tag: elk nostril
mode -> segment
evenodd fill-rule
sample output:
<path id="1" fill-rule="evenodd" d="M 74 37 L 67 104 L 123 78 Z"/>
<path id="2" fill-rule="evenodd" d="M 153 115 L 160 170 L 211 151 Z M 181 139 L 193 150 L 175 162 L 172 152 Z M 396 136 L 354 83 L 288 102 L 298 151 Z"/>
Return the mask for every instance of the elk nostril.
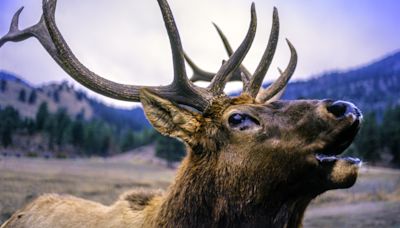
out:
<path id="1" fill-rule="evenodd" d="M 338 118 L 343 117 L 346 113 L 348 108 L 348 104 L 344 102 L 340 101 L 337 101 L 331 104 L 331 105 L 327 107 L 327 110 L 331 113 L 336 117 Z"/>

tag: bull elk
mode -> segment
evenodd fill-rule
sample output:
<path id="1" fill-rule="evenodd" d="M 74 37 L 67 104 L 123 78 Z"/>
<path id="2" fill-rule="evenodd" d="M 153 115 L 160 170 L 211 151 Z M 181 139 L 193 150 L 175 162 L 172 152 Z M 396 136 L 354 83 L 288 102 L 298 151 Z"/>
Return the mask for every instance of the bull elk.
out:
<path id="1" fill-rule="evenodd" d="M 339 156 L 350 144 L 358 131 L 362 117 L 360 111 L 350 102 L 327 100 L 305 100 L 283 101 L 278 99 L 294 71 L 297 63 L 297 54 L 291 43 L 287 40 L 291 53 L 290 63 L 277 80 L 264 90 L 261 86 L 276 49 L 279 30 L 278 12 L 274 8 L 272 28 L 269 41 L 261 60 L 254 73 L 250 73 L 241 63 L 248 51 L 255 35 L 257 21 L 254 3 L 251 7 L 251 20 L 247 34 L 237 50 L 233 51 L 223 32 L 216 26 L 230 57 L 215 74 L 200 69 L 184 52 L 173 16 L 166 0 L 158 0 L 171 45 L 174 71 L 173 83 L 165 86 L 144 86 L 120 84 L 106 79 L 92 72 L 77 59 L 63 38 L 55 22 L 56 0 L 43 0 L 43 17 L 37 24 L 22 30 L 18 29 L 18 20 L 22 8 L 14 15 L 9 32 L 0 39 L 0 46 L 9 41 L 21 41 L 31 37 L 37 38 L 53 59 L 72 77 L 87 88 L 109 97 L 126 101 L 141 102 L 148 119 L 159 132 L 165 135 L 178 138 L 186 144 L 187 154 L 177 172 L 175 180 L 165 192 L 151 192 L 135 191 L 125 194 L 110 207 L 70 196 L 52 195 L 43 195 L 16 213 L 1 227 L 197 227 L 301 227 L 304 211 L 312 199 L 328 190 L 351 187 L 356 181 L 360 159 Z M 243 81 L 243 92 L 238 96 L 232 98 L 223 92 L 225 84 L 233 79 Z M 194 71 L 192 81 L 188 79 L 185 68 L 185 58 Z M 211 81 L 206 89 L 195 85 L 191 82 L 197 80 Z"/>

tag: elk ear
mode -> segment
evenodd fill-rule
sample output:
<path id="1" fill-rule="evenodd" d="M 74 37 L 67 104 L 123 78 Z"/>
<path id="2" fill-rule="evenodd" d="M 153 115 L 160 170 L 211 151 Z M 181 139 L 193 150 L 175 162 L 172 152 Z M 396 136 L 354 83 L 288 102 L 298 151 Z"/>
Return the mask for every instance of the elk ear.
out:
<path id="1" fill-rule="evenodd" d="M 140 99 L 144 109 L 146 115 L 148 119 L 155 129 L 162 134 L 167 136 L 179 138 L 188 143 L 190 142 L 192 134 L 196 132 L 200 125 L 200 121 L 201 115 L 190 111 L 185 109 L 170 101 L 160 97 L 147 89 L 140 89 Z"/>

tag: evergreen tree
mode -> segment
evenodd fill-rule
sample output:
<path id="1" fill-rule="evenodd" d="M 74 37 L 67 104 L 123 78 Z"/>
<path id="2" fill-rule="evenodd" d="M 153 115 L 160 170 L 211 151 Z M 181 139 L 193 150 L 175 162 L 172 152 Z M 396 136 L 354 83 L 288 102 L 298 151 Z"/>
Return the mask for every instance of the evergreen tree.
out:
<path id="1" fill-rule="evenodd" d="M 0 84 L 0 91 L 2 92 L 6 91 L 7 87 L 7 81 L 3 79 L 1 79 Z"/>
<path id="2" fill-rule="evenodd" d="M 120 145 L 121 143 L 121 151 L 123 151 L 124 152 L 135 148 L 137 145 L 135 134 L 130 130 L 128 130 L 123 134 L 122 139 Z"/>
<path id="3" fill-rule="evenodd" d="M 25 129 L 29 135 L 33 135 L 31 134 L 35 133 L 36 129 L 36 124 L 34 120 L 29 118 L 25 118 L 23 122 L 22 120 L 22 124 L 21 128 Z"/>
<path id="4" fill-rule="evenodd" d="M 48 119 L 49 115 L 48 106 L 46 102 L 43 102 L 39 107 L 38 111 L 36 115 L 36 128 L 38 131 L 43 130 L 47 119 Z"/>
<path id="5" fill-rule="evenodd" d="M 77 119 L 72 123 L 71 130 L 71 143 L 76 147 L 81 148 L 83 147 L 84 139 L 84 125 L 82 120 L 81 119 Z"/>
<path id="6" fill-rule="evenodd" d="M 57 127 L 56 119 L 54 115 L 49 114 L 44 123 L 43 130 L 47 133 L 48 139 L 48 147 L 52 150 L 54 149 L 56 138 L 56 130 L 57 132 L 56 125 Z"/>
<path id="7" fill-rule="evenodd" d="M 112 137 L 110 133 L 110 129 L 106 128 L 105 128 L 102 136 L 100 140 L 101 140 L 101 144 L 100 146 L 98 155 L 105 157 L 109 156 L 112 152 L 111 150 L 113 142 Z"/>
<path id="8" fill-rule="evenodd" d="M 356 139 L 355 142 L 359 154 L 361 154 L 366 161 L 375 162 L 380 160 L 380 156 L 379 152 L 380 146 L 380 138 L 379 134 L 380 134 L 379 128 L 376 121 L 376 117 L 374 113 L 369 114 L 365 115 L 364 122 Z"/>
<path id="9" fill-rule="evenodd" d="M 157 137 L 156 146 L 156 156 L 165 159 L 168 163 L 169 167 L 173 162 L 179 161 L 185 156 L 185 152 L 183 144 L 177 140 L 173 138 L 171 138 L 164 136 L 160 135 Z"/>
<path id="10" fill-rule="evenodd" d="M 400 106 L 391 109 L 389 109 L 385 112 L 383 121 L 382 126 L 382 143 L 389 151 L 393 156 L 393 163 L 400 165 Z"/>
<path id="11" fill-rule="evenodd" d="M 37 90 L 33 89 L 30 94 L 28 99 L 28 103 L 30 104 L 34 104 L 36 103 L 37 95 L 36 91 Z"/>
<path id="12" fill-rule="evenodd" d="M 18 100 L 21 102 L 26 102 L 26 93 L 25 89 L 21 89 L 18 96 Z"/>
<path id="13" fill-rule="evenodd" d="M 116 132 L 103 121 L 98 120 L 94 120 L 86 124 L 84 134 L 85 132 L 84 148 L 85 152 L 90 155 L 106 156 L 109 154 L 114 142 L 112 135 Z"/>
<path id="14" fill-rule="evenodd" d="M 54 102 L 59 103 L 60 99 L 59 91 L 54 91 L 53 96 L 53 98 Z"/>
<path id="15" fill-rule="evenodd" d="M 71 121 L 65 109 L 60 109 L 56 112 L 55 117 L 55 121 L 54 132 L 53 132 L 55 135 L 55 143 L 59 146 L 63 145 L 67 140 L 68 139 L 68 135 L 67 135 L 69 127 L 70 127 Z"/>
<path id="16" fill-rule="evenodd" d="M 7 147 L 12 144 L 12 136 L 13 134 L 19 126 L 20 124 L 20 119 L 18 111 L 13 108 L 14 107 L 8 106 L 4 109 L 4 110 L 0 111 L 0 120 L 1 118 L 0 124 L 0 128 L 1 144 L 5 147 Z"/>

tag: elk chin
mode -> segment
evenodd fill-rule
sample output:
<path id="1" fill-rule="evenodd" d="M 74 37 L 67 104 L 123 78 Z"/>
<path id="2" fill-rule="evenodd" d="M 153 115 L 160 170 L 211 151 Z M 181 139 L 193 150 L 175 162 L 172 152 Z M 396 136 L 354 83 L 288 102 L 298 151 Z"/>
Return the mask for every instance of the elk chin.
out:
<path id="1" fill-rule="evenodd" d="M 320 154 L 316 154 L 315 157 L 318 163 L 318 165 L 324 174 L 323 182 L 325 187 L 324 190 L 347 188 L 353 186 L 357 178 L 358 174 L 359 167 L 361 167 L 362 163 L 361 159 L 350 157 L 345 157 L 329 155 Z"/>
<path id="2" fill-rule="evenodd" d="M 332 165 L 327 174 L 327 190 L 332 189 L 349 188 L 353 186 L 356 181 L 358 174 L 359 167 L 361 166 L 361 162 L 359 159 L 351 158 L 338 158 Z"/>

